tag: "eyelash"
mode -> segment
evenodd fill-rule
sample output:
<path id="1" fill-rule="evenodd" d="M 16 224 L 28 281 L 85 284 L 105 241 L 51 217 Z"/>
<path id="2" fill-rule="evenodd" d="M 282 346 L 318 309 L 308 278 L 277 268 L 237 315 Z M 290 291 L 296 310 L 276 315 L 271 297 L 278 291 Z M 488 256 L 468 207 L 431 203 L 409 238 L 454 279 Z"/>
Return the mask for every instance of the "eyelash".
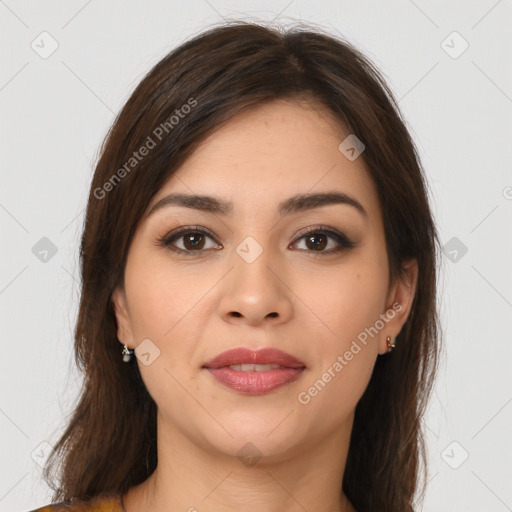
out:
<path id="1" fill-rule="evenodd" d="M 319 226 L 314 228 L 307 228 L 299 232 L 299 236 L 295 239 L 294 244 L 306 237 L 313 234 L 322 234 L 334 239 L 339 245 L 337 248 L 328 250 L 316 251 L 306 249 L 305 251 L 311 253 L 316 256 L 338 253 L 344 250 L 354 248 L 357 244 L 352 241 L 344 234 L 325 226 Z M 163 246 L 174 252 L 189 255 L 194 255 L 203 253 L 207 250 L 202 249 L 197 251 L 191 250 L 185 250 L 171 246 L 172 242 L 188 234 L 198 234 L 205 235 L 213 239 L 215 238 L 208 230 L 194 226 L 190 226 L 181 228 L 171 234 L 167 235 L 158 239 L 158 243 Z"/>

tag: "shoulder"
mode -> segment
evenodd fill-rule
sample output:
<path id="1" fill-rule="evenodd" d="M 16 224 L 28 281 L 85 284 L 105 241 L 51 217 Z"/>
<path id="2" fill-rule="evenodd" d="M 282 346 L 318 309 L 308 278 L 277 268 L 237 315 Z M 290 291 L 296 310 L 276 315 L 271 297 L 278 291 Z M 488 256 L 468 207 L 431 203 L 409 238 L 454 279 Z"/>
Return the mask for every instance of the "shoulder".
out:
<path id="1" fill-rule="evenodd" d="M 40 508 L 30 511 L 31 512 L 123 512 L 121 501 L 121 494 L 102 494 L 88 500 L 73 499 L 56 503 L 49 504 Z"/>

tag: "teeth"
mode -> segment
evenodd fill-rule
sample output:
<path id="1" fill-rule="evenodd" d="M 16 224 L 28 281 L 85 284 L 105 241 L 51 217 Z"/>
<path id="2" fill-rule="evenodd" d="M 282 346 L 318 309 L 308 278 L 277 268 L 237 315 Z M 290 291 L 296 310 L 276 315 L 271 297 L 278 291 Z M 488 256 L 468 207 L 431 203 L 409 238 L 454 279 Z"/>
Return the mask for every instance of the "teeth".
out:
<path id="1" fill-rule="evenodd" d="M 278 369 L 282 366 L 275 364 L 237 364 L 229 366 L 230 369 L 238 371 L 253 371 L 260 372 Z"/>

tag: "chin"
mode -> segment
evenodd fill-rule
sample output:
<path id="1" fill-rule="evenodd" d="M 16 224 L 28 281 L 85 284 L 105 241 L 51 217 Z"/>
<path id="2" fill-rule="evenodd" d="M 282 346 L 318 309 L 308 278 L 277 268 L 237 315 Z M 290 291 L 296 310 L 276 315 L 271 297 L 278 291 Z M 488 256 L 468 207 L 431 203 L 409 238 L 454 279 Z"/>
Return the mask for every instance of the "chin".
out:
<path id="1" fill-rule="evenodd" d="M 245 414 L 235 419 L 228 421 L 224 418 L 219 418 L 219 423 L 225 427 L 229 434 L 220 426 L 213 431 L 210 427 L 203 435 L 203 441 L 212 448 L 228 456 L 235 456 L 245 463 L 245 458 L 262 459 L 262 462 L 276 462 L 296 452 L 299 439 L 294 437 L 300 431 L 290 417 L 283 422 L 286 415 L 281 414 L 278 419 L 268 418 L 264 419 Z"/>

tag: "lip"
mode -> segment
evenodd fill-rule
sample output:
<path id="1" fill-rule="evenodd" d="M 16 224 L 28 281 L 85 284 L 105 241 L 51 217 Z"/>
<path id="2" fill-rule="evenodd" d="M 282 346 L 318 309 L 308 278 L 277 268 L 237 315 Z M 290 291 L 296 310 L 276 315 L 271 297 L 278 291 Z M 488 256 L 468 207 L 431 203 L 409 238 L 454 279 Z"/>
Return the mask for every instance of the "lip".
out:
<path id="1" fill-rule="evenodd" d="M 221 368 L 207 368 L 208 372 L 221 384 L 238 392 L 248 395 L 261 395 L 267 393 L 299 379 L 305 368 L 283 368 L 260 372 L 256 371 L 238 371 L 227 367 Z"/>
<path id="2" fill-rule="evenodd" d="M 274 348 L 264 348 L 257 351 L 251 350 L 247 348 L 241 347 L 223 352 L 202 366 L 211 369 L 220 368 L 237 364 L 276 364 L 288 368 L 298 369 L 299 368 L 305 368 L 305 364 L 290 354 Z"/>
<path id="3" fill-rule="evenodd" d="M 306 368 L 305 364 L 289 354 L 277 349 L 267 348 L 256 351 L 245 348 L 238 348 L 221 353 L 203 366 L 214 378 L 219 383 L 238 392 L 249 395 L 261 395 L 267 393 L 299 379 Z M 280 368 L 264 371 L 246 371 L 236 370 L 228 367 L 237 364 L 278 364 Z"/>

